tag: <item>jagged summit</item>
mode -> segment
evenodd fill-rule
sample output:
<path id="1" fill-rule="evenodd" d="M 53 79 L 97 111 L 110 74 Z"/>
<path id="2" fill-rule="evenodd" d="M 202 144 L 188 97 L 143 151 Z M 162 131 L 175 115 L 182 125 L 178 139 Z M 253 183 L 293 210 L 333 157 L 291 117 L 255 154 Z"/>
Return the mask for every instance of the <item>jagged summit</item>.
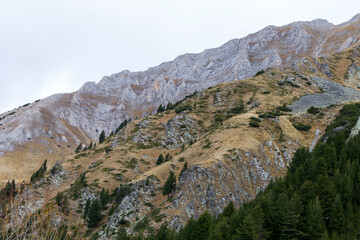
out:
<path id="1" fill-rule="evenodd" d="M 360 13 L 357 14 L 348 21 L 350 22 L 354 22 L 360 20 Z"/>
<path id="2" fill-rule="evenodd" d="M 324 20 L 316 20 L 309 22 L 299 22 L 279 27 L 270 26 L 240 39 L 234 39 L 217 48 L 209 49 L 197 54 L 186 54 L 179 56 L 172 61 L 166 62 L 142 72 L 131 72 L 127 70 L 105 77 L 98 83 L 90 82 L 83 85 L 80 90 L 69 94 L 59 94 L 0 115 L 0 157 L 0 164 L 7 164 L 11 169 L 10 159 L 18 158 L 16 151 L 26 151 L 27 156 L 21 155 L 21 164 L 23 168 L 33 169 L 46 157 L 54 159 L 71 151 L 81 142 L 86 144 L 97 139 L 101 131 L 105 130 L 107 135 L 117 127 L 124 119 L 141 117 L 154 112 L 160 104 L 164 105 L 170 102 L 175 102 L 194 92 L 214 86 L 220 83 L 249 78 L 262 69 L 286 66 L 303 57 L 310 56 L 320 56 L 341 51 L 358 43 L 360 39 L 360 23 L 355 16 L 351 21 L 335 26 Z M 6 169 L 0 171 L 1 180 L 7 180 L 12 170 Z M 39 154 L 38 148 L 45 149 Z"/>

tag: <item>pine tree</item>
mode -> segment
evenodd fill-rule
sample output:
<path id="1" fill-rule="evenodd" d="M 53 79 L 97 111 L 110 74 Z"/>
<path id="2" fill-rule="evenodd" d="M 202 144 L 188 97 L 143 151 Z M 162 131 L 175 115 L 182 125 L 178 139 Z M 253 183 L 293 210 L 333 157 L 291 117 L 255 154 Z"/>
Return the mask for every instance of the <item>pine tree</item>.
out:
<path id="1" fill-rule="evenodd" d="M 238 229 L 235 231 L 237 231 L 238 239 L 258 239 L 257 235 L 258 235 L 257 229 L 259 229 L 255 220 L 252 216 L 251 214 L 248 214 L 240 225 Z"/>
<path id="2" fill-rule="evenodd" d="M 12 192 L 15 192 L 16 188 L 16 184 L 14 178 L 11 183 L 11 188 Z"/>
<path id="3" fill-rule="evenodd" d="M 307 239 L 311 240 L 314 239 L 319 239 L 325 231 L 326 229 L 325 224 L 323 218 L 323 213 L 321 205 L 318 197 L 316 197 L 316 199 L 311 201 L 308 206 L 306 217 L 306 235 Z"/>
<path id="4" fill-rule="evenodd" d="M 164 159 L 163 155 L 161 153 L 157 159 L 156 164 L 157 165 L 159 165 L 163 163 Z"/>
<path id="5" fill-rule="evenodd" d="M 86 219 L 91 205 L 91 200 L 88 198 L 85 205 L 84 210 L 84 216 L 83 214 L 84 218 L 85 219 Z"/>
<path id="6" fill-rule="evenodd" d="M 44 164 L 43 162 L 42 169 L 42 170 L 44 174 L 47 170 L 47 159 L 45 159 Z"/>
<path id="7" fill-rule="evenodd" d="M 335 200 L 332 206 L 332 212 L 331 210 L 329 229 L 330 227 L 331 232 L 335 232 L 339 233 L 342 231 L 344 224 L 345 219 L 344 218 L 344 214 L 343 205 L 341 200 L 340 195 L 336 195 Z"/>
<path id="8" fill-rule="evenodd" d="M 89 228 L 93 228 L 96 227 L 101 220 L 102 219 L 101 208 L 99 201 L 100 200 L 95 199 L 92 203 L 89 209 L 87 216 L 87 224 Z"/>
<path id="9" fill-rule="evenodd" d="M 231 200 L 228 205 L 224 210 L 223 212 L 223 216 L 228 217 L 232 216 L 233 212 L 234 214 L 235 208 L 234 204 Z"/>
<path id="10" fill-rule="evenodd" d="M 106 191 L 103 187 L 102 190 L 100 194 L 100 200 L 102 208 L 105 209 L 105 208 L 107 204 L 110 200 L 109 190 L 107 189 Z"/>
<path id="11" fill-rule="evenodd" d="M 188 165 L 187 161 L 186 161 L 183 166 L 182 170 L 181 170 L 180 175 L 180 177 L 183 173 L 184 172 L 188 169 Z"/>
<path id="12" fill-rule="evenodd" d="M 175 189 L 176 185 L 176 179 L 175 175 L 173 171 L 170 171 L 169 177 L 168 178 L 163 188 L 163 192 L 161 193 L 165 196 L 166 195 L 168 195 Z"/>
<path id="13" fill-rule="evenodd" d="M 91 141 L 88 147 L 88 149 L 91 149 L 93 146 L 93 142 Z"/>
<path id="14" fill-rule="evenodd" d="M 104 142 L 106 137 L 105 134 L 104 130 L 103 130 L 100 135 L 99 138 L 99 144 L 100 144 Z"/>
<path id="15" fill-rule="evenodd" d="M 211 220 L 212 216 L 207 212 L 206 212 L 202 214 L 197 221 L 195 228 L 192 234 L 192 238 L 191 239 L 205 240 L 208 239 L 209 229 L 211 224 Z"/>
<path id="16" fill-rule="evenodd" d="M 160 105 L 157 110 L 157 113 L 160 113 L 165 111 L 165 108 L 161 105 Z"/>
<path id="17" fill-rule="evenodd" d="M 172 160 L 171 159 L 171 157 L 169 153 L 167 153 L 165 157 L 165 162 Z"/>
<path id="18" fill-rule="evenodd" d="M 300 236 L 300 232 L 297 228 L 299 221 L 299 214 L 296 214 L 296 207 L 295 202 L 289 201 L 291 202 L 287 202 L 284 206 L 284 212 L 282 217 L 281 230 L 280 240 L 291 239 L 298 239 Z"/>
<path id="19" fill-rule="evenodd" d="M 6 184 L 5 188 L 5 192 L 6 196 L 10 196 L 11 192 L 11 184 L 9 180 Z"/>
<path id="20" fill-rule="evenodd" d="M 76 147 L 75 153 L 79 153 L 82 149 L 82 143 L 80 143 L 77 148 Z"/>

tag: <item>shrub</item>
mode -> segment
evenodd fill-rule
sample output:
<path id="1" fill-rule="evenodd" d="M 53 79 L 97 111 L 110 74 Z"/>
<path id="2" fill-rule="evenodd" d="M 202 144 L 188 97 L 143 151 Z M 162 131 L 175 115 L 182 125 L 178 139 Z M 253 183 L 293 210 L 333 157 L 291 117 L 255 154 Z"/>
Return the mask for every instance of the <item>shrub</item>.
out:
<path id="1" fill-rule="evenodd" d="M 289 112 L 290 112 L 293 110 L 289 108 L 284 104 L 283 106 L 278 106 L 276 109 L 280 111 Z"/>
<path id="2" fill-rule="evenodd" d="M 259 118 L 254 117 L 250 117 L 250 121 L 251 120 L 258 122 L 261 122 L 261 119 Z"/>
<path id="3" fill-rule="evenodd" d="M 187 105 L 180 106 L 174 109 L 176 110 L 173 110 L 177 113 L 180 113 L 187 110 L 191 111 L 192 109 L 191 105 L 189 104 L 185 104 Z"/>
<path id="4" fill-rule="evenodd" d="M 244 111 L 245 107 L 244 105 L 238 105 L 238 106 L 231 108 L 227 111 L 230 113 L 234 113 L 235 114 L 242 113 Z"/>
<path id="5" fill-rule="evenodd" d="M 301 88 L 300 87 L 299 85 L 294 83 L 290 81 L 289 84 L 290 82 L 290 86 L 297 88 Z"/>
<path id="6" fill-rule="evenodd" d="M 252 127 L 259 127 L 260 126 L 258 122 L 253 120 L 250 120 L 249 125 Z"/>
<path id="7" fill-rule="evenodd" d="M 297 130 L 302 131 L 307 131 L 311 129 L 311 126 L 306 124 L 300 123 L 294 123 L 293 125 Z"/>
<path id="8" fill-rule="evenodd" d="M 223 120 L 223 116 L 218 114 L 214 116 L 214 120 L 217 122 L 222 122 Z"/>
<path id="9" fill-rule="evenodd" d="M 263 75 L 261 74 L 265 73 L 265 71 L 263 69 L 259 71 L 254 75 L 256 76 Z"/>
<path id="10" fill-rule="evenodd" d="M 317 108 L 313 106 L 311 107 L 306 111 L 311 114 L 315 114 L 320 113 L 320 112 L 319 108 Z"/>

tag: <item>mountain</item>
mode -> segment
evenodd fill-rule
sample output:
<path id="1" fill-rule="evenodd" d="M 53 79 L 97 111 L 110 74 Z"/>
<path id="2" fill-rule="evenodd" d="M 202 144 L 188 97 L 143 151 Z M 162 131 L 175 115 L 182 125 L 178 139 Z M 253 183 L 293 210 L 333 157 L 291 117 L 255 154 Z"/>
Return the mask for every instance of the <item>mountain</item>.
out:
<path id="1" fill-rule="evenodd" d="M 296 150 L 307 146 L 314 156 L 319 152 L 315 147 L 316 143 L 329 141 L 339 154 L 346 141 L 349 146 L 353 143 L 347 137 L 357 135 L 360 129 L 358 105 L 347 105 L 360 100 L 360 91 L 354 83 L 359 80 L 360 46 L 354 46 L 343 51 L 321 57 L 304 57 L 287 66 L 279 68 L 275 67 L 259 72 L 254 77 L 223 83 L 191 94 L 176 103 L 145 117 L 123 122 L 112 135 L 106 137 L 105 141 L 94 146 L 81 149 L 57 160 L 55 164 L 43 159 L 24 183 L 8 182 L 0 192 L 0 234 L 10 239 L 14 236 L 62 239 L 124 239 L 125 233 L 138 237 L 149 235 L 166 222 L 171 229 L 179 231 L 185 226 L 196 226 L 192 219 L 199 219 L 196 223 L 201 222 L 206 211 L 215 216 L 221 216 L 231 201 L 236 209 L 253 200 L 261 192 L 266 192 L 269 184 L 286 175 L 288 168 L 296 164 Z M 316 178 L 311 159 L 293 179 L 297 185 L 285 189 L 288 194 L 299 189 L 293 188 L 305 184 L 299 194 L 307 197 L 308 191 L 306 177 Z M 332 148 L 315 159 L 322 164 L 315 168 L 332 174 L 333 168 L 326 169 L 329 164 L 319 160 L 325 159 L 335 165 Z M 285 213 L 275 209 L 267 219 L 275 219 L 273 225 L 267 222 L 267 227 L 277 229 L 279 219 L 273 213 Z M 326 200 L 326 195 L 322 195 L 318 201 Z M 250 218 L 249 227 L 256 227 Z M 356 177 L 357 168 L 351 167 Z M 286 199 L 280 202 L 286 207 Z M 257 217 L 255 210 L 250 216 Z M 207 212 L 205 220 L 211 218 Z M 306 213 L 299 208 L 300 214 Z M 280 236 L 277 231 L 273 236 Z M 331 213 L 327 207 L 326 214 Z M 358 149 L 356 145 L 351 149 Z M 356 150 L 353 155 L 358 156 Z M 337 132 L 339 137 L 334 137 Z"/>
<path id="2" fill-rule="evenodd" d="M 339 25 L 334 25 L 324 20 L 318 19 L 308 22 L 297 22 L 281 27 L 269 26 L 258 32 L 239 39 L 232 40 L 218 48 L 206 50 L 198 54 L 184 54 L 170 62 L 166 62 L 142 72 L 123 71 L 104 78 L 97 84 L 93 82 L 85 83 L 78 91 L 67 94 L 57 94 L 34 103 L 28 104 L 0 115 L 0 164 L 3 166 L 0 171 L 1 181 L 14 178 L 18 180 L 27 179 L 30 175 L 42 162 L 46 158 L 52 163 L 72 152 L 80 143 L 87 144 L 97 141 L 100 132 L 104 129 L 108 136 L 124 119 L 142 117 L 155 112 L 160 104 L 174 103 L 189 94 L 225 82 L 244 79 L 252 76 L 260 70 L 275 67 L 285 67 L 306 56 L 318 57 L 344 50 L 357 44 L 360 38 L 360 22 L 358 14 L 349 21 Z M 328 71 L 324 66 L 319 66 L 320 71 Z M 17 171 L 21 167 L 21 172 Z"/>

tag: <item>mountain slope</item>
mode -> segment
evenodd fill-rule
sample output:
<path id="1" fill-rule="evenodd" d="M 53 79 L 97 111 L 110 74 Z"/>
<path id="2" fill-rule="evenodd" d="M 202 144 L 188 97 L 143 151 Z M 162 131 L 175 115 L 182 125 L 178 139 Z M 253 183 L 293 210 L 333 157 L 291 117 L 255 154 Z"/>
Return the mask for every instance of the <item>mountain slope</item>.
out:
<path id="1" fill-rule="evenodd" d="M 358 94 L 359 90 L 345 91 L 341 83 L 346 81 L 344 68 L 360 64 L 360 47 L 356 47 L 322 58 L 304 58 L 287 68 L 272 68 L 257 76 L 248 79 L 229 82 L 192 94 L 172 108 L 144 118 L 133 120 L 98 146 L 65 157 L 54 164 L 50 164 L 43 177 L 39 171 L 37 180 L 14 189 L 10 183 L 4 197 L 0 194 L 1 215 L 0 224 L 7 233 L 10 227 L 13 233 L 23 237 L 30 233 L 39 236 L 54 234 L 60 229 L 67 229 L 69 239 L 89 238 L 93 234 L 105 238 L 114 238 L 123 229 L 132 234 L 150 233 L 166 221 L 173 228 L 179 230 L 191 217 L 197 218 L 206 210 L 216 215 L 222 212 L 231 200 L 238 207 L 255 197 L 257 193 L 265 188 L 271 180 L 285 175 L 295 151 L 299 148 L 305 146 L 313 150 L 316 143 L 336 116 L 344 104 L 354 101 L 353 91 Z M 92 201 L 100 197 L 102 187 L 114 193 L 100 211 L 104 218 L 95 225 L 88 228 L 87 217 L 84 218 L 87 200 Z M 340 102 L 332 98 L 322 99 L 322 108 L 296 113 L 290 111 L 294 105 L 306 109 L 318 103 L 304 100 L 321 95 L 330 95 L 337 92 L 349 96 Z M 176 188 L 168 195 L 163 195 L 162 190 L 171 170 L 176 174 Z M 327 64 L 329 71 L 323 73 L 316 65 Z M 161 153 L 167 160 L 160 164 L 156 162 Z M 7 195 L 15 197 L 10 208 Z M 335 132 L 344 129 L 336 126 L 328 129 Z M 356 117 L 352 116 L 351 124 L 358 126 Z M 181 172 L 186 161 L 189 168 Z M 331 87 L 322 89 L 324 82 Z M 332 81 L 329 74 L 338 82 Z M 360 129 L 355 127 L 354 133 Z"/>
<path id="2" fill-rule="evenodd" d="M 297 22 L 281 27 L 270 26 L 258 32 L 241 39 L 234 39 L 218 48 L 206 50 L 198 54 L 186 54 L 178 57 L 171 62 L 167 62 L 142 72 L 133 72 L 125 71 L 103 78 L 98 84 L 92 83 L 86 83 L 79 91 L 68 94 L 58 94 L 0 115 L 0 164 L 7 167 L 0 170 L 1 182 L 13 178 L 20 180 L 25 178 L 40 165 L 44 158 L 48 158 L 51 163 L 55 162 L 57 158 L 65 156 L 78 146 L 80 142 L 87 144 L 96 140 L 103 129 L 108 134 L 116 128 L 124 119 L 144 116 L 155 111 L 159 105 L 177 101 L 197 90 L 204 89 L 225 82 L 242 79 L 252 76 L 261 69 L 277 66 L 285 66 L 304 56 L 321 56 L 343 50 L 358 43 L 360 38 L 360 27 L 359 14 L 349 21 L 336 26 L 324 20 L 316 20 L 309 22 Z M 321 64 L 316 68 L 322 69 Z M 20 166 L 22 171 L 17 173 Z"/>

